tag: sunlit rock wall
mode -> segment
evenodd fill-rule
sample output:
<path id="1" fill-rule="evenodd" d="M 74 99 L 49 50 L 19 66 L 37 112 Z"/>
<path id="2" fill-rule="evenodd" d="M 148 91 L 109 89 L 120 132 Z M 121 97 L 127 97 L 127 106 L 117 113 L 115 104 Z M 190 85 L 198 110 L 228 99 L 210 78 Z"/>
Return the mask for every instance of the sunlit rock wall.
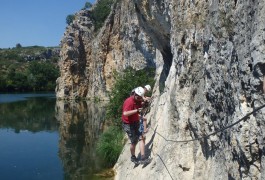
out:
<path id="1" fill-rule="evenodd" d="M 138 20 L 133 3 L 127 3 L 130 1 L 125 1 L 113 6 L 113 10 L 102 28 L 96 32 L 94 30 L 94 26 L 89 10 L 82 10 L 75 15 L 75 19 L 72 24 L 68 26 L 61 42 L 62 46 L 59 65 L 61 74 L 57 81 L 56 93 L 57 98 L 66 99 L 84 98 L 89 99 L 98 98 L 105 99 L 108 97 L 107 92 L 111 90 L 113 83 L 113 72 L 118 71 L 119 72 L 130 66 L 136 69 L 141 69 L 148 66 L 155 66 L 154 60 L 155 50 L 150 39 L 140 26 Z"/>
<path id="2" fill-rule="evenodd" d="M 219 1 L 215 0 L 209 1 L 184 1 L 135 0 L 135 7 L 141 27 L 145 29 L 157 49 L 156 62 L 164 62 L 156 71 L 161 75 L 156 77 L 157 83 L 153 93 L 156 98 L 153 102 L 148 118 L 151 127 L 147 140 L 147 151 L 153 158 L 153 162 L 144 168 L 138 167 L 134 169 L 129 157 L 130 152 L 127 143 L 124 151 L 115 167 L 117 171 L 116 179 L 132 179 L 132 177 L 144 179 L 261 179 L 265 178 L 264 117 L 265 112 L 263 109 L 231 128 L 207 138 L 185 143 L 176 141 L 189 140 L 204 136 L 228 126 L 256 108 L 264 104 L 264 97 L 262 93 L 262 78 L 264 74 L 265 32 L 264 14 L 265 1 Z M 165 138 L 174 141 L 166 141 Z"/>
<path id="3" fill-rule="evenodd" d="M 61 75 L 57 82 L 57 98 L 72 98 L 81 97 L 92 98 L 96 96 L 107 97 L 107 91 L 111 90 L 113 82 L 112 71 L 120 71 L 129 66 L 139 69 L 148 66 L 156 66 L 156 84 L 153 90 L 154 99 L 148 119 L 151 128 L 147 137 L 147 151 L 153 158 L 152 163 L 145 167 L 139 166 L 134 168 L 130 160 L 129 146 L 127 143 L 115 167 L 117 174 L 115 179 L 132 179 L 136 178 L 147 179 L 265 179 L 264 116 L 265 110 L 261 110 L 227 130 L 204 139 L 185 143 L 167 141 L 163 138 L 174 140 L 188 140 L 204 136 L 228 126 L 264 103 L 264 97 L 262 93 L 262 82 L 265 71 L 264 57 L 265 49 L 265 1 L 229 1 L 207 0 L 203 1 L 195 0 L 123 0 L 114 5 L 111 13 L 103 27 L 97 34 L 93 34 L 93 24 L 89 20 L 89 11 L 80 11 L 73 24 L 68 27 L 62 41 L 62 48 L 60 64 Z"/>

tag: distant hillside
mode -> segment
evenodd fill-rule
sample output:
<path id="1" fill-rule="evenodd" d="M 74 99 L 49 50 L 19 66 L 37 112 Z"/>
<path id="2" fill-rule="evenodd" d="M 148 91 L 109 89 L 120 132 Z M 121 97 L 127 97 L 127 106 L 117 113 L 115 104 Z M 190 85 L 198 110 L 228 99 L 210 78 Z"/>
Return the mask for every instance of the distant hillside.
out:
<path id="1" fill-rule="evenodd" d="M 57 47 L 28 46 L 30 47 L 20 47 L 14 48 L 0 49 L 0 92 L 21 91 L 53 91 L 55 88 L 55 82 L 59 74 L 59 70 L 57 64 L 59 57 L 60 49 L 61 48 Z"/>

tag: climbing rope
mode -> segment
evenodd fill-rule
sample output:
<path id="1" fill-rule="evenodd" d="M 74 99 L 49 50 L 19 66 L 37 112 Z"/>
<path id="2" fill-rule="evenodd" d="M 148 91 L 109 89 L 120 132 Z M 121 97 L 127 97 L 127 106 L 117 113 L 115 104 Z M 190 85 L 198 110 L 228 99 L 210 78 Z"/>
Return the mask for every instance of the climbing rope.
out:
<path id="1" fill-rule="evenodd" d="M 231 124 L 230 125 L 216 131 L 205 136 L 199 137 L 194 139 L 186 140 L 175 140 L 167 139 L 161 134 L 151 127 L 150 127 L 152 130 L 166 141 L 171 142 L 182 143 L 187 142 L 198 141 L 196 140 L 206 139 L 213 135 L 217 134 L 218 133 L 226 130 L 237 124 L 242 121 L 247 119 L 248 117 L 261 109 L 265 107 L 265 104 L 255 109 L 251 112 L 247 114 L 243 117 L 237 121 Z"/>
<path id="2" fill-rule="evenodd" d="M 167 139 L 162 135 L 160 133 L 156 132 L 156 130 L 151 127 L 151 128 L 154 132 L 154 134 L 158 134 L 160 136 L 166 141 L 181 143 L 182 142 L 189 142 L 198 140 L 208 138 L 213 135 L 226 130 L 231 127 L 248 118 L 248 117 L 261 109 L 265 107 L 265 104 L 255 109 L 251 112 L 247 114 L 243 117 L 237 121 L 228 126 L 225 127 L 212 133 L 205 136 L 199 137 L 194 139 L 186 140 L 182 140 L 180 141 Z M 151 151 L 153 155 L 157 155 L 163 164 L 166 169 L 167 172 L 171 179 L 174 180 L 174 179 L 168 168 L 165 163 L 161 156 L 157 153 L 154 153 L 152 149 Z"/>
<path id="3" fill-rule="evenodd" d="M 167 172 L 172 180 L 174 180 L 174 179 L 168 168 L 165 163 L 163 159 L 158 153 L 154 153 L 152 149 L 152 151 L 153 155 L 157 155 L 163 164 Z"/>

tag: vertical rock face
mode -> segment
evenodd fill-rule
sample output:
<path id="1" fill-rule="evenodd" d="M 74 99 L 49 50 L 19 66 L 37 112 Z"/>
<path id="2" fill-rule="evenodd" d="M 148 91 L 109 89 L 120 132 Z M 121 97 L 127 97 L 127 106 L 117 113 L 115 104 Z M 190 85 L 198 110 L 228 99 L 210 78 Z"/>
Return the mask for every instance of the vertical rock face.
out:
<path id="1" fill-rule="evenodd" d="M 115 4 L 104 26 L 97 35 L 92 34 L 93 24 L 88 20 L 82 25 L 82 17 L 89 19 L 89 12 L 81 11 L 74 22 L 67 30 L 62 41 L 61 68 L 61 75 L 57 82 L 57 96 L 62 98 L 89 97 L 97 96 L 106 97 L 106 92 L 110 90 L 113 82 L 112 75 L 113 70 L 121 71 L 128 66 L 138 69 L 148 66 L 155 66 L 157 70 L 156 84 L 153 90 L 154 100 L 151 105 L 151 110 L 147 117 L 151 127 L 146 140 L 147 150 L 153 157 L 153 162 L 144 168 L 140 167 L 134 168 L 129 159 L 130 154 L 127 143 L 115 167 L 117 174 L 116 179 L 131 179 L 138 177 L 145 179 L 265 179 L 265 152 L 264 141 L 265 135 L 264 108 L 234 126 L 209 137 L 185 143 L 176 141 L 189 140 L 205 136 L 228 126 L 265 103 L 262 91 L 262 80 L 265 73 L 265 1 L 229 1 L 207 0 L 203 1 L 195 0 L 137 0 L 131 1 L 125 0 Z M 165 141 L 169 139 L 174 141 Z"/>
<path id="2" fill-rule="evenodd" d="M 114 71 L 120 71 L 130 66 L 136 69 L 141 69 L 147 66 L 155 66 L 154 58 L 155 56 L 155 50 L 153 47 L 149 37 L 139 25 L 136 13 L 134 10 L 134 4 L 128 1 L 124 1 L 119 4 L 114 5 L 113 9 L 103 27 L 98 32 L 94 33 L 94 26 L 90 16 L 91 12 L 87 10 L 82 10 L 75 15 L 75 19 L 72 24 L 68 26 L 61 43 L 62 43 L 61 58 L 60 65 L 61 75 L 57 82 L 57 89 L 56 87 L 57 98 L 70 99 L 81 98 L 91 98 L 98 97 L 102 99 L 106 98 L 107 96 L 106 92 L 110 91 L 113 83 L 113 78 L 112 76 Z"/>

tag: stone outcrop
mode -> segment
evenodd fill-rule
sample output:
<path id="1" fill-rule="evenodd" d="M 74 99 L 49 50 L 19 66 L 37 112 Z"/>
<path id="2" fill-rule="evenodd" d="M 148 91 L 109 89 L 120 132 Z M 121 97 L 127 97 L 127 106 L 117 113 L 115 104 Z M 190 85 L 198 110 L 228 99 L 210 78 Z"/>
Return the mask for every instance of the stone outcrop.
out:
<path id="1" fill-rule="evenodd" d="M 92 99 L 96 97 L 103 99 L 107 99 L 107 92 L 110 91 L 113 84 L 113 72 L 118 71 L 119 72 L 130 66 L 136 69 L 141 69 L 147 66 L 155 66 L 154 60 L 155 54 L 155 50 L 149 37 L 139 26 L 136 12 L 135 12 L 133 3 L 124 2 L 113 6 L 113 10 L 110 14 L 103 27 L 98 32 L 94 32 L 94 25 L 91 19 L 91 12 L 88 10 L 82 10 L 75 15 L 75 19 L 71 25 L 67 27 L 67 29 L 61 42 L 62 46 L 61 53 L 61 59 L 59 63 L 61 75 L 57 81 L 57 89 L 56 87 L 57 98 L 68 99 L 84 98 L 88 99 Z M 125 19 L 120 19 L 124 17 Z"/>
<path id="2" fill-rule="evenodd" d="M 35 52 L 34 52 L 31 54 L 25 53 L 27 54 L 22 54 L 23 59 L 26 61 L 42 60 L 43 61 L 55 59 L 59 59 L 60 50 L 61 49 L 56 47 L 53 47 L 49 48 L 45 49 L 47 50 L 40 52 L 42 51 L 38 52 L 39 51 Z"/>
<path id="3" fill-rule="evenodd" d="M 226 130 L 209 137 L 190 142 L 175 142 L 202 137 L 219 130 L 231 124 L 265 103 L 262 91 L 263 77 L 265 73 L 265 17 L 265 1 L 229 1 L 207 0 L 203 1 L 195 0 L 122 0 L 115 4 L 104 26 L 97 34 L 93 34 L 93 23 L 89 21 L 89 11 L 80 11 L 72 25 L 68 27 L 62 42 L 61 61 L 60 60 L 61 75 L 57 82 L 57 97 L 64 98 L 86 97 L 91 98 L 95 96 L 107 97 L 107 91 L 111 90 L 113 82 L 112 71 L 120 71 L 129 66 L 138 69 L 148 66 L 156 66 L 156 82 L 153 92 L 154 99 L 151 105 L 151 112 L 147 115 L 150 128 L 146 141 L 146 150 L 154 158 L 149 165 L 134 167 L 130 160 L 129 144 L 125 145 L 124 150 L 115 166 L 116 173 L 116 179 L 221 179 L 265 179 L 265 152 L 264 141 L 265 135 L 264 108 L 234 126 Z"/>

